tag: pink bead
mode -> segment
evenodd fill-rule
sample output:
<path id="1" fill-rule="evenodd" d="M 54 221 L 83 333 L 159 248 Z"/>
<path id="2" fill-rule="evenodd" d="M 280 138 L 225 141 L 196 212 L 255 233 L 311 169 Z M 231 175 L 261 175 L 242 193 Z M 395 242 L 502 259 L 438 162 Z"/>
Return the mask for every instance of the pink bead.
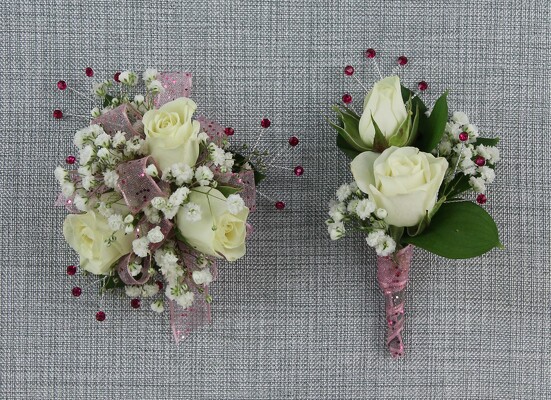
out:
<path id="1" fill-rule="evenodd" d="M 476 199 L 477 203 L 481 204 L 481 205 L 486 203 L 487 202 L 487 198 L 486 195 L 482 194 L 479 194 Z"/>
<path id="2" fill-rule="evenodd" d="M 397 61 L 398 65 L 403 66 L 405 66 L 408 62 L 408 58 L 405 56 L 399 56 L 397 59 Z"/>
<path id="3" fill-rule="evenodd" d="M 59 119 L 63 118 L 63 112 L 61 110 L 57 109 L 53 111 L 53 116 L 55 119 Z"/>
<path id="4" fill-rule="evenodd" d="M 285 203 L 281 201 L 277 201 L 275 204 L 275 208 L 279 210 L 283 210 L 285 207 Z"/>
<path id="5" fill-rule="evenodd" d="M 371 59 L 375 57 L 376 55 L 376 51 L 372 48 L 368 48 L 365 52 L 365 57 Z"/>
<path id="6" fill-rule="evenodd" d="M 67 88 L 67 85 L 65 81 L 61 80 L 57 82 L 57 85 L 58 89 L 63 91 L 64 90 Z"/>
<path id="7" fill-rule="evenodd" d="M 293 147 L 297 146 L 299 143 L 299 139 L 295 136 L 293 136 L 289 138 L 289 144 Z"/>
<path id="8" fill-rule="evenodd" d="M 344 74 L 347 76 L 352 76 L 354 73 L 354 67 L 350 65 L 349 65 L 344 68 Z"/>
<path id="9" fill-rule="evenodd" d="M 74 164 L 76 160 L 75 156 L 69 155 L 71 156 L 67 156 L 65 162 L 66 160 L 66 163 L 70 165 Z"/>
<path id="10" fill-rule="evenodd" d="M 120 82 L 120 78 L 121 72 L 117 72 L 115 73 L 113 78 L 115 82 L 119 83 Z"/>
<path id="11" fill-rule="evenodd" d="M 164 289 L 163 288 L 163 283 L 160 281 L 158 280 L 155 282 L 159 289 L 160 290 Z"/>
<path id="12" fill-rule="evenodd" d="M 349 94 L 347 93 L 343 95 L 342 98 L 343 103 L 348 104 L 350 104 L 352 101 L 352 96 Z"/>
<path id="13" fill-rule="evenodd" d="M 98 311 L 95 317 L 97 321 L 101 322 L 105 320 L 106 316 L 105 312 L 101 311 Z"/>
<path id="14" fill-rule="evenodd" d="M 91 67 L 87 67 L 85 70 L 85 72 L 86 76 L 91 77 L 95 76 L 94 75 L 94 72 L 92 68 Z"/>
<path id="15" fill-rule="evenodd" d="M 296 166 L 294 169 L 294 173 L 296 176 L 300 176 L 303 175 L 304 171 L 303 167 L 301 166 Z"/>
<path id="16" fill-rule="evenodd" d="M 134 309 L 140 308 L 141 304 L 141 303 L 140 299 L 136 298 L 132 299 L 130 303 L 131 303 L 132 308 L 136 308 Z"/>
<path id="17" fill-rule="evenodd" d="M 486 163 L 486 162 L 485 158 L 481 156 L 477 156 L 475 160 L 475 164 L 480 167 L 484 166 Z"/>
<path id="18" fill-rule="evenodd" d="M 79 287 L 77 286 L 72 288 L 72 295 L 75 297 L 79 297 L 82 293 L 82 289 Z"/>
<path id="19" fill-rule="evenodd" d="M 234 129 L 231 127 L 226 127 L 224 131 L 227 136 L 233 136 L 234 134 Z"/>
<path id="20" fill-rule="evenodd" d="M 463 142 L 467 141 L 469 138 L 469 136 L 467 132 L 461 132 L 459 135 L 459 140 Z"/>
<path id="21" fill-rule="evenodd" d="M 74 265 L 71 265 L 67 266 L 67 274 L 71 276 L 75 275 L 77 271 L 77 267 Z"/>
<path id="22" fill-rule="evenodd" d="M 271 121 L 267 118 L 265 118 L 261 120 L 261 126 L 262 128 L 266 128 L 270 127 L 271 123 Z"/>
<path id="23" fill-rule="evenodd" d="M 418 88 L 420 91 L 424 91 L 427 90 L 428 86 L 428 83 L 425 81 L 420 81 L 418 84 Z"/>

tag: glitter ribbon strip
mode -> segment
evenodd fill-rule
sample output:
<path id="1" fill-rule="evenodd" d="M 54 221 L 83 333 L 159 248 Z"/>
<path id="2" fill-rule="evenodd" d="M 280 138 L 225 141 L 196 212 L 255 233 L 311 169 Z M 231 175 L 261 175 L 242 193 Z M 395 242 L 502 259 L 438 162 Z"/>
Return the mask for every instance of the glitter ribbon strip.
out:
<path id="1" fill-rule="evenodd" d="M 387 327 L 387 335 L 386 342 L 392 357 L 396 358 L 404 356 L 404 346 L 402 336 L 405 320 L 404 296 L 406 287 L 409 279 L 409 271 L 413 254 L 413 246 L 409 245 L 392 256 L 382 257 L 377 257 L 377 267 L 378 265 L 377 279 L 385 298 L 385 304 Z"/>

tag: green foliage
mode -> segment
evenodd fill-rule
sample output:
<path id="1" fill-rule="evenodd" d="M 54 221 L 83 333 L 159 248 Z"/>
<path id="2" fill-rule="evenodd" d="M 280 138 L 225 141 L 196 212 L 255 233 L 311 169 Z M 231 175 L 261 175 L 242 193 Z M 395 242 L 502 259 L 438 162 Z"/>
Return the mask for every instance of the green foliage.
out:
<path id="1" fill-rule="evenodd" d="M 443 257 L 454 259 L 464 259 L 478 256 L 496 247 L 503 247 L 500 242 L 497 227 L 491 216 L 482 207 L 467 201 L 462 202 L 444 203 L 433 217 L 427 229 L 422 233 L 416 236 L 403 237 L 403 242 L 411 244 Z"/>
<path id="2" fill-rule="evenodd" d="M 448 119 L 447 90 L 437 100 L 429 117 L 423 120 L 420 127 L 419 147 L 421 151 L 430 152 L 437 146 L 443 136 Z"/>

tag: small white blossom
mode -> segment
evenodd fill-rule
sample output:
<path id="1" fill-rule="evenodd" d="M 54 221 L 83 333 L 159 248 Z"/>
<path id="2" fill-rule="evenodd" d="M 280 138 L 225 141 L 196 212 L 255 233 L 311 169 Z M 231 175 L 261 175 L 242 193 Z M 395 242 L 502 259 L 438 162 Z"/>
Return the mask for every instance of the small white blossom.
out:
<path id="1" fill-rule="evenodd" d="M 189 202 L 183 206 L 184 217 L 187 221 L 194 222 L 201 220 L 201 216 L 202 214 L 200 206 L 198 204 L 191 202 Z"/>
<path id="2" fill-rule="evenodd" d="M 209 137 L 209 136 L 206 132 L 202 131 L 198 134 L 198 138 L 200 142 L 206 143 L 208 141 Z"/>
<path id="3" fill-rule="evenodd" d="M 157 79 L 158 73 L 159 72 L 155 69 L 146 69 L 143 73 L 143 80 L 147 83 L 151 82 L 153 80 Z"/>
<path id="4" fill-rule="evenodd" d="M 129 264 L 128 265 L 128 271 L 130 272 L 131 276 L 136 276 L 140 273 L 142 269 L 142 265 L 138 262 L 133 262 Z M 139 260 L 141 259 L 136 259 Z"/>
<path id="5" fill-rule="evenodd" d="M 205 166 L 202 166 L 198 167 L 195 173 L 195 178 L 200 185 L 203 186 L 208 186 L 212 180 L 214 176 L 213 172 L 207 167 Z"/>
<path id="6" fill-rule="evenodd" d="M 345 228 L 343 223 L 341 222 L 336 222 L 332 223 L 328 223 L 328 231 L 330 235 L 331 240 L 337 240 L 341 238 L 345 233 Z"/>
<path id="7" fill-rule="evenodd" d="M 134 86 L 137 82 L 137 76 L 134 72 L 127 70 L 122 72 L 119 76 L 119 78 L 120 82 L 126 85 L 130 86 Z"/>
<path id="8" fill-rule="evenodd" d="M 95 186 L 96 182 L 95 178 L 91 175 L 86 175 L 88 176 L 83 176 L 82 179 L 81 183 L 83 188 L 88 191 L 90 191 L 91 188 Z"/>
<path id="9" fill-rule="evenodd" d="M 487 166 L 483 166 L 483 167 L 478 168 L 478 172 L 481 174 L 481 178 L 487 182 L 487 183 L 491 183 L 494 181 L 495 177 L 495 171 L 491 168 Z"/>
<path id="10" fill-rule="evenodd" d="M 380 219 L 384 219 L 386 218 L 388 214 L 386 210 L 382 208 L 378 208 L 375 212 L 376 217 Z"/>
<path id="11" fill-rule="evenodd" d="M 164 302 L 162 299 L 158 299 L 151 304 L 151 309 L 156 312 L 160 313 L 164 312 Z"/>
<path id="12" fill-rule="evenodd" d="M 232 194 L 227 197 L 226 203 L 228 210 L 231 214 L 235 215 L 241 212 L 245 207 L 245 203 L 241 196 L 237 194 Z"/>
<path id="13" fill-rule="evenodd" d="M 225 162 L 225 154 L 224 150 L 219 147 L 215 144 L 214 143 L 210 143 L 208 147 L 210 158 L 213 162 L 214 165 L 219 166 L 223 165 Z"/>
<path id="14" fill-rule="evenodd" d="M 121 145 L 126 143 L 126 138 L 123 132 L 117 131 L 112 140 L 112 143 L 113 147 L 117 147 Z"/>
<path id="15" fill-rule="evenodd" d="M 194 298 L 194 293 L 190 291 L 184 293 L 175 299 L 178 304 L 184 309 L 189 307 L 193 304 Z"/>
<path id="16" fill-rule="evenodd" d="M 142 290 L 140 286 L 136 286 L 129 285 L 125 286 L 125 292 L 128 297 L 138 297 L 141 295 L 142 291 Z"/>
<path id="17" fill-rule="evenodd" d="M 386 235 L 385 235 L 384 231 L 380 230 L 376 230 L 371 232 L 370 232 L 366 238 L 366 241 L 368 245 L 372 247 L 376 247 L 381 241 L 383 241 Z"/>
<path id="18" fill-rule="evenodd" d="M 375 247 L 376 252 L 378 256 L 384 257 L 388 256 L 394 252 L 396 248 L 396 242 L 389 236 L 385 235 L 385 236 Z"/>
<path id="19" fill-rule="evenodd" d="M 140 105 L 144 103 L 145 99 L 143 95 L 135 95 L 134 100 L 134 102 L 138 105 Z"/>
<path id="20" fill-rule="evenodd" d="M 347 208 L 348 213 L 353 214 L 355 214 L 359 201 L 359 199 L 353 199 L 348 203 Z"/>
<path id="21" fill-rule="evenodd" d="M 164 90 L 164 88 L 161 82 L 160 81 L 155 79 L 155 80 L 150 81 L 147 85 L 147 88 L 154 94 L 162 93 Z"/>
<path id="22" fill-rule="evenodd" d="M 364 220 L 368 218 L 372 212 L 374 212 L 376 208 L 376 206 L 371 200 L 367 199 L 363 199 L 358 202 L 358 204 L 356 208 L 356 213 L 360 219 Z"/>
<path id="23" fill-rule="evenodd" d="M 93 84 L 92 89 L 93 94 L 94 94 L 98 97 L 102 98 L 106 96 L 110 83 L 109 81 L 104 81 L 102 82 L 98 82 Z"/>
<path id="24" fill-rule="evenodd" d="M 106 148 L 100 148 L 97 153 L 97 156 L 100 158 L 107 159 L 110 157 L 110 153 L 108 149 Z"/>
<path id="25" fill-rule="evenodd" d="M 75 187 L 73 183 L 69 181 L 62 183 L 61 187 L 61 191 L 63 195 L 63 196 L 68 197 L 72 196 L 75 190 Z"/>
<path id="26" fill-rule="evenodd" d="M 90 113 L 93 118 L 96 118 L 100 116 L 101 114 L 101 112 L 99 108 L 98 107 L 94 107 L 91 111 Z"/>
<path id="27" fill-rule="evenodd" d="M 213 277 L 209 269 L 201 269 L 203 270 L 193 271 L 192 274 L 192 278 L 195 283 L 199 285 L 204 285 L 202 284 L 208 285 L 212 282 L 213 278 Z"/>
<path id="28" fill-rule="evenodd" d="M 124 231 L 127 234 L 132 233 L 134 230 L 134 226 L 131 224 L 129 224 L 125 226 Z"/>
<path id="29" fill-rule="evenodd" d="M 155 165 L 156 164 L 151 164 L 147 166 L 145 170 L 146 174 L 153 177 L 157 177 L 158 175 L 158 171 Z"/>
<path id="30" fill-rule="evenodd" d="M 143 238 L 136 239 L 132 242 L 133 252 L 140 257 L 143 258 L 147 257 L 147 256 L 149 252 L 149 242 L 147 238 L 148 237 L 141 237 Z"/>
<path id="31" fill-rule="evenodd" d="M 110 228 L 114 231 L 117 231 L 123 228 L 124 226 L 122 215 L 118 214 L 113 214 L 108 217 L 108 224 Z"/>
<path id="32" fill-rule="evenodd" d="M 107 187 L 112 188 L 116 188 L 118 183 L 119 177 L 118 173 L 114 170 L 108 170 L 103 173 L 104 181 L 104 183 Z"/>
<path id="33" fill-rule="evenodd" d="M 81 149 L 79 153 L 80 163 L 82 165 L 88 164 L 88 163 L 91 159 L 94 153 L 94 150 L 92 146 L 88 145 Z"/>
<path id="34" fill-rule="evenodd" d="M 235 163 L 234 156 L 234 154 L 230 152 L 226 152 L 225 155 L 225 159 L 224 166 L 228 169 L 234 168 L 233 167 Z"/>
<path id="35" fill-rule="evenodd" d="M 60 185 L 64 183 L 66 176 L 67 178 L 68 173 L 66 170 L 59 166 L 54 170 L 54 174 L 56 179 Z"/>
<path id="36" fill-rule="evenodd" d="M 338 189 L 336 193 L 337 199 L 341 202 L 345 201 L 352 193 L 352 191 L 349 184 L 342 184 Z"/>
<path id="37" fill-rule="evenodd" d="M 164 240 L 164 236 L 161 230 L 160 226 L 156 226 L 156 227 L 150 230 L 147 234 L 147 238 L 150 243 L 159 243 Z"/>
<path id="38" fill-rule="evenodd" d="M 470 186 L 472 187 L 475 192 L 482 193 L 482 194 L 486 192 L 485 180 L 479 177 L 470 177 L 469 182 Z"/>
<path id="39" fill-rule="evenodd" d="M 128 214 L 124 219 L 124 223 L 129 224 L 133 223 L 134 219 L 134 216 L 132 214 Z"/>
<path id="40" fill-rule="evenodd" d="M 155 224 L 156 224 L 160 223 L 162 219 L 158 210 L 153 207 L 149 206 L 148 206 L 143 209 L 144 214 L 149 222 Z"/>
<path id="41" fill-rule="evenodd" d="M 110 136 L 106 133 L 102 133 L 94 139 L 94 144 L 99 147 L 104 146 L 110 145 L 109 144 L 111 140 L 111 136 Z"/>
<path id="42" fill-rule="evenodd" d="M 146 284 L 142 286 L 142 296 L 147 298 L 153 296 L 159 292 L 159 287 L 156 285 L 158 284 Z"/>
<path id="43" fill-rule="evenodd" d="M 74 198 L 73 201 L 73 205 L 80 211 L 87 211 L 87 207 L 86 202 L 87 202 L 86 198 L 83 197 L 77 194 Z"/>
<path id="44" fill-rule="evenodd" d="M 169 202 L 173 204 L 177 207 L 181 205 L 187 198 L 190 192 L 189 188 L 185 187 L 180 187 L 170 196 L 169 201 Z"/>
<path id="45" fill-rule="evenodd" d="M 467 115 L 465 113 L 461 112 L 454 112 L 452 118 L 453 121 L 460 125 L 465 125 L 469 124 L 469 120 Z"/>
<path id="46" fill-rule="evenodd" d="M 151 206 L 158 210 L 163 210 L 166 206 L 166 199 L 162 197 L 156 197 L 151 200 Z"/>

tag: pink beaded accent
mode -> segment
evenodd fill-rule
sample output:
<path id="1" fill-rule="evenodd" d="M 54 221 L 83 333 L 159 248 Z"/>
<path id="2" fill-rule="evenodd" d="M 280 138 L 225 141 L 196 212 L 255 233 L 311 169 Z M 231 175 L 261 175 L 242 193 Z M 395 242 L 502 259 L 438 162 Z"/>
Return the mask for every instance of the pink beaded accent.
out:
<path id="1" fill-rule="evenodd" d="M 113 77 L 114 81 L 118 83 L 120 83 L 120 78 L 121 72 L 116 72 Z"/>
<path id="2" fill-rule="evenodd" d="M 343 95 L 342 98 L 343 103 L 348 104 L 350 104 L 352 101 L 352 96 L 349 94 L 347 93 Z"/>
<path id="3" fill-rule="evenodd" d="M 141 303 L 140 299 L 136 298 L 135 298 L 133 299 L 132 299 L 130 303 L 131 303 L 131 307 L 136 309 L 141 307 Z"/>
<path id="4" fill-rule="evenodd" d="M 425 81 L 420 81 L 418 84 L 418 88 L 420 91 L 424 91 L 427 90 L 428 86 L 428 83 Z"/>
<path id="5" fill-rule="evenodd" d="M 63 112 L 61 110 L 57 109 L 53 111 L 53 116 L 55 119 L 59 119 L 63 118 Z"/>
<path id="6" fill-rule="evenodd" d="M 376 51 L 372 48 L 368 48 L 365 52 L 365 57 L 371 59 L 375 58 L 376 54 Z"/>
<path id="7" fill-rule="evenodd" d="M 397 61 L 398 65 L 403 66 L 404 66 L 408 63 L 408 59 L 407 57 L 402 55 L 397 58 Z"/>
<path id="8" fill-rule="evenodd" d="M 289 139 L 289 144 L 293 147 L 297 146 L 299 143 L 299 139 L 295 136 L 291 136 Z"/>
<path id="9" fill-rule="evenodd" d="M 267 118 L 265 118 L 261 120 L 261 126 L 262 128 L 266 128 L 270 127 L 271 123 L 271 121 Z"/>
<path id="10" fill-rule="evenodd" d="M 76 274 L 77 270 L 77 267 L 74 265 L 70 265 L 68 266 L 67 267 L 67 275 L 68 275 L 72 276 Z"/>
<path id="11" fill-rule="evenodd" d="M 82 289 L 80 287 L 76 286 L 72 288 L 72 295 L 75 297 L 79 297 L 82 293 Z"/>
<path id="12" fill-rule="evenodd" d="M 67 164 L 71 165 L 75 163 L 76 161 L 76 157 L 71 155 L 69 156 L 67 156 L 65 161 L 66 161 Z"/>
<path id="13" fill-rule="evenodd" d="M 349 65 L 344 68 L 344 74 L 347 76 L 352 76 L 354 73 L 354 67 L 350 65 Z"/>
<path id="14" fill-rule="evenodd" d="M 469 138 L 469 136 L 467 132 L 461 132 L 459 135 L 459 140 L 463 142 L 467 141 Z"/>
<path id="15" fill-rule="evenodd" d="M 101 322 L 105 320 L 106 316 L 105 312 L 101 311 L 98 311 L 95 317 L 97 321 Z"/>
<path id="16" fill-rule="evenodd" d="M 476 199 L 477 203 L 482 205 L 486 203 L 487 201 L 487 196 L 484 194 L 479 194 Z"/>
<path id="17" fill-rule="evenodd" d="M 94 72 L 92 68 L 91 67 L 87 67 L 86 69 L 85 67 L 85 72 L 86 76 L 91 77 L 95 76 L 94 75 Z"/>
<path id="18" fill-rule="evenodd" d="M 233 136 L 234 134 L 234 129 L 231 127 L 227 127 L 224 129 L 224 133 L 227 135 L 225 136 Z"/>
<path id="19" fill-rule="evenodd" d="M 302 176 L 304 172 L 304 168 L 301 166 L 296 166 L 294 169 L 294 174 L 297 176 Z"/>
<path id="20" fill-rule="evenodd" d="M 57 85 L 58 89 L 63 91 L 64 90 L 67 88 L 67 85 L 65 81 L 61 80 L 57 82 Z"/>
<path id="21" fill-rule="evenodd" d="M 275 204 L 275 208 L 279 210 L 283 210 L 285 207 L 285 203 L 281 201 L 277 201 Z"/>
<path id="22" fill-rule="evenodd" d="M 486 164 L 486 160 L 485 158 L 481 156 L 477 156 L 475 160 L 475 164 L 480 167 L 484 166 Z"/>

